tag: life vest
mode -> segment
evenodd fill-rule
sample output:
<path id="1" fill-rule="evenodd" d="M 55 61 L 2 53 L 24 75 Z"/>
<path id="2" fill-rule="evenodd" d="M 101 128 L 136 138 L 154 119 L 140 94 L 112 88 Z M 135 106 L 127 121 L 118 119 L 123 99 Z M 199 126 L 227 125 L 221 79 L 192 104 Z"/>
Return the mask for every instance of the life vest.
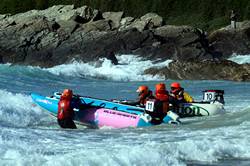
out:
<path id="1" fill-rule="evenodd" d="M 175 93 L 171 92 L 170 95 L 175 99 L 181 102 L 186 103 L 190 103 L 194 101 L 192 97 L 186 92 L 185 93 L 183 88 L 182 88 L 177 92 Z"/>
<path id="2" fill-rule="evenodd" d="M 145 106 L 146 102 L 151 99 L 154 99 L 155 98 L 152 93 L 152 91 L 149 91 L 147 95 L 139 99 L 140 104 L 141 106 Z"/>
<path id="3" fill-rule="evenodd" d="M 70 99 L 62 98 L 61 98 L 58 104 L 58 111 L 57 118 L 61 120 L 64 119 L 73 119 L 74 115 L 74 112 L 72 108 L 71 107 L 71 101 Z"/>
<path id="4" fill-rule="evenodd" d="M 161 93 L 163 92 L 158 93 L 160 92 L 156 92 L 156 99 L 160 101 L 161 103 L 162 101 L 162 111 L 165 113 L 167 113 L 169 108 L 169 98 L 168 91 L 164 91 L 166 92 Z"/>
<path id="5" fill-rule="evenodd" d="M 185 102 L 184 97 L 184 89 L 182 88 L 180 89 L 177 91 L 178 90 L 170 91 L 170 95 L 176 100 L 180 102 Z"/>
<path id="6" fill-rule="evenodd" d="M 157 118 L 155 119 L 162 120 L 164 118 L 167 113 L 168 109 L 168 104 L 167 100 L 163 101 L 160 100 L 156 98 L 154 99 L 150 99 L 146 101 L 145 107 L 146 113 L 148 113 L 153 118 Z"/>

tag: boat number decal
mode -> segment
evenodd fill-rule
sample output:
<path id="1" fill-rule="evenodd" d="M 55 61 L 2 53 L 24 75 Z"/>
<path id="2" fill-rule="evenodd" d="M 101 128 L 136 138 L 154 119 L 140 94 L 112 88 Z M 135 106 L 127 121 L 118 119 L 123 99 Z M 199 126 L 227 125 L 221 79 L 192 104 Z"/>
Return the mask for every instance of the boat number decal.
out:
<path id="1" fill-rule="evenodd" d="M 211 101 L 215 99 L 215 93 L 213 92 L 207 92 L 205 93 L 204 94 L 204 101 Z"/>
<path id="2" fill-rule="evenodd" d="M 152 101 L 147 101 L 146 104 L 145 109 L 150 112 L 153 112 L 154 110 L 154 102 Z"/>

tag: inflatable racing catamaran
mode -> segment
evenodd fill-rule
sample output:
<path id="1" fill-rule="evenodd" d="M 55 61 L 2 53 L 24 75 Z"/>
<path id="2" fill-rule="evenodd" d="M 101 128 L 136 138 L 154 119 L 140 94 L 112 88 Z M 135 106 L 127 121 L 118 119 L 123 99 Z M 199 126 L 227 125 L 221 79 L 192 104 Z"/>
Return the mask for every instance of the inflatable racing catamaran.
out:
<path id="1" fill-rule="evenodd" d="M 206 90 L 204 91 L 203 92 L 203 99 L 201 102 L 185 103 L 181 104 L 177 107 L 173 108 L 172 106 L 172 111 L 176 113 L 181 117 L 185 117 L 202 116 L 208 116 L 212 115 L 221 114 L 225 113 L 224 104 L 225 104 L 224 99 L 224 91 L 222 90 Z"/>
<path id="2" fill-rule="evenodd" d="M 105 126 L 109 126 L 115 128 L 135 127 L 139 127 L 154 126 L 151 122 L 152 117 L 146 113 L 145 108 L 123 104 L 106 100 L 89 97 L 79 96 L 74 96 L 79 98 L 81 102 L 85 107 L 81 110 L 75 108 L 75 115 L 74 120 L 79 124 L 85 125 L 90 127 L 97 128 Z M 162 123 L 172 123 L 176 124 L 180 123 L 179 116 L 182 117 L 205 116 L 219 114 L 224 112 L 224 99 L 223 97 L 224 91 L 220 90 L 205 90 L 204 93 L 203 100 L 202 102 L 188 103 L 184 103 L 172 109 L 164 118 Z M 50 97 L 40 95 L 32 92 L 31 96 L 35 104 L 40 106 L 43 109 L 47 111 L 54 116 L 57 116 L 58 104 L 61 94 L 56 92 Z"/>
<path id="3" fill-rule="evenodd" d="M 141 127 L 154 126 L 151 122 L 152 117 L 145 112 L 144 108 L 133 106 L 126 105 L 113 102 L 109 101 L 90 97 L 78 96 L 73 96 L 79 98 L 84 109 L 74 109 L 75 114 L 74 121 L 78 124 L 85 125 L 94 128 L 99 128 L 105 126 L 116 128 L 137 127 Z M 60 97 L 60 93 L 56 92 L 54 95 L 49 97 L 40 95 L 32 92 L 31 96 L 35 104 L 40 106 L 43 109 L 49 112 L 52 116 L 57 116 L 58 108 L 58 104 Z M 169 111 L 167 115 L 163 119 L 162 123 L 172 123 L 176 124 L 180 123 L 178 115 L 170 111 Z"/>

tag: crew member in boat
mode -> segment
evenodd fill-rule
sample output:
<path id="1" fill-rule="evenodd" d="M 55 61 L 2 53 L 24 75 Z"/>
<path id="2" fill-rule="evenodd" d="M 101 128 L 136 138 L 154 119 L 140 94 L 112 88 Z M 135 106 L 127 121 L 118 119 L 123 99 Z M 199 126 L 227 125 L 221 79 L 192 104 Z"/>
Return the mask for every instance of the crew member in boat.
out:
<path id="1" fill-rule="evenodd" d="M 58 111 L 57 118 L 58 124 L 59 124 L 61 128 L 66 128 L 75 129 L 77 128 L 73 120 L 74 116 L 74 106 L 75 102 L 73 100 L 73 91 L 69 89 L 65 89 L 62 94 L 60 98 L 60 100 L 58 104 Z"/>
<path id="2" fill-rule="evenodd" d="M 177 105 L 183 103 L 190 103 L 194 102 L 194 100 L 188 93 L 183 90 L 185 89 L 181 87 L 180 83 L 176 82 L 173 82 L 171 85 L 171 90 L 169 95 L 170 99 L 170 103 L 174 105 Z"/>
<path id="3" fill-rule="evenodd" d="M 158 83 L 160 84 L 156 84 L 155 89 L 156 87 L 155 94 L 156 99 L 157 99 L 163 103 L 162 112 L 165 114 L 167 114 L 169 107 L 169 99 L 168 94 L 169 96 L 167 89 L 166 91 L 166 87 L 164 83 Z"/>
<path id="4" fill-rule="evenodd" d="M 166 116 L 169 109 L 169 101 L 168 92 L 164 83 L 160 83 L 155 85 L 155 98 L 153 99 L 149 99 L 146 101 L 146 105 L 145 107 L 146 113 L 148 113 L 152 118 L 151 123 L 156 125 L 162 123 L 164 117 Z"/>
<path id="5" fill-rule="evenodd" d="M 164 83 L 158 83 L 160 84 L 156 84 L 155 89 L 155 98 L 158 100 L 159 104 L 156 108 L 157 112 L 156 110 L 157 115 L 155 119 L 157 124 L 157 117 L 158 119 L 161 123 L 163 119 L 167 114 L 167 113 L 169 110 L 169 95 L 167 89 L 166 91 L 166 87 Z"/>
<path id="6" fill-rule="evenodd" d="M 141 85 L 141 87 L 140 85 L 136 91 L 138 94 L 138 99 L 135 101 L 123 101 L 119 103 L 130 105 L 143 107 L 144 109 L 147 100 L 150 99 L 154 99 L 155 97 L 154 98 L 152 91 L 148 88 L 149 87 L 145 85 Z"/>

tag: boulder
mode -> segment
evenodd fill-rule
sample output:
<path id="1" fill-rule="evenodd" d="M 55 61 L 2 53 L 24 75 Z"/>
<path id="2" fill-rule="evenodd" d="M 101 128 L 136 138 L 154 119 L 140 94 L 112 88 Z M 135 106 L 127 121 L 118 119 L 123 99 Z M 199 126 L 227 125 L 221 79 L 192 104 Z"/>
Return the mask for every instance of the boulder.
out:
<path id="1" fill-rule="evenodd" d="M 76 10 L 79 14 L 79 16 L 89 21 L 92 19 L 93 15 L 93 11 L 94 11 L 91 7 L 85 6 L 81 7 L 76 9 Z"/>
<path id="2" fill-rule="evenodd" d="M 57 21 L 62 20 L 66 21 L 71 19 L 73 17 L 78 14 L 74 9 L 74 5 L 56 5 L 58 6 L 53 6 L 45 10 L 39 11 L 39 12 L 40 15 L 44 15 L 49 20 L 53 20 Z"/>
<path id="3" fill-rule="evenodd" d="M 136 28 L 138 31 L 143 32 L 145 30 L 148 23 L 149 22 L 144 21 L 146 20 L 135 19 L 134 22 L 133 22 L 127 26 L 123 28 L 126 30 Z"/>
<path id="4" fill-rule="evenodd" d="M 155 13 L 148 13 L 146 14 L 140 18 L 141 20 L 148 23 L 148 27 L 149 29 L 159 27 L 163 25 L 163 18 L 157 14 Z"/>
<path id="5" fill-rule="evenodd" d="M 0 14 L 0 20 L 1 22 L 4 18 L 5 19 L 11 15 L 9 14 Z"/>
<path id="6" fill-rule="evenodd" d="M 211 44 L 214 49 L 223 53 L 224 58 L 226 58 L 230 57 L 233 53 L 242 54 L 250 54 L 250 21 L 244 21 L 246 22 L 242 22 L 240 28 L 239 26 L 236 30 L 226 27 L 215 31 L 209 35 L 209 40 Z"/>
<path id="7" fill-rule="evenodd" d="M 103 19 L 102 14 L 99 10 L 94 9 L 93 13 L 93 17 L 92 17 L 91 21 L 95 21 L 102 20 Z"/>
<path id="8" fill-rule="evenodd" d="M 99 20 L 97 21 L 92 21 L 88 23 L 84 24 L 80 27 L 79 31 L 82 31 L 87 33 L 93 31 L 110 31 L 111 29 L 110 21 L 108 20 Z"/>
<path id="9" fill-rule="evenodd" d="M 198 80 L 196 79 L 203 80 L 222 80 L 243 81 L 250 81 L 250 64 L 240 65 L 230 61 L 224 60 L 226 61 L 198 61 L 194 60 L 196 61 L 191 61 L 183 63 L 183 62 L 178 61 L 174 61 L 170 63 L 168 67 L 161 68 L 161 69 L 157 68 L 153 68 L 145 70 L 145 74 L 150 74 L 154 75 L 159 74 L 157 75 L 165 76 L 166 79 L 177 79 Z"/>
<path id="10" fill-rule="evenodd" d="M 118 29 L 120 27 L 120 23 L 122 18 L 124 14 L 124 12 L 104 12 L 102 15 L 105 20 L 111 20 L 111 25 L 112 29 Z"/>
<path id="11" fill-rule="evenodd" d="M 60 20 L 56 23 L 59 25 L 59 30 L 60 28 L 61 33 L 66 33 L 64 34 L 71 35 L 75 30 L 76 32 L 76 29 L 80 26 L 77 24 L 78 23 L 72 20 L 68 21 Z"/>
<path id="12" fill-rule="evenodd" d="M 159 27 L 154 30 L 153 31 L 155 35 L 162 37 L 174 38 L 178 37 L 182 37 L 183 34 L 188 33 L 192 33 L 194 29 L 190 26 L 182 26 L 168 25 L 164 25 L 166 26 Z"/>
<path id="13" fill-rule="evenodd" d="M 121 31 L 129 29 L 129 27 L 133 22 L 135 19 L 132 17 L 126 17 L 121 19 L 119 31 Z"/>

